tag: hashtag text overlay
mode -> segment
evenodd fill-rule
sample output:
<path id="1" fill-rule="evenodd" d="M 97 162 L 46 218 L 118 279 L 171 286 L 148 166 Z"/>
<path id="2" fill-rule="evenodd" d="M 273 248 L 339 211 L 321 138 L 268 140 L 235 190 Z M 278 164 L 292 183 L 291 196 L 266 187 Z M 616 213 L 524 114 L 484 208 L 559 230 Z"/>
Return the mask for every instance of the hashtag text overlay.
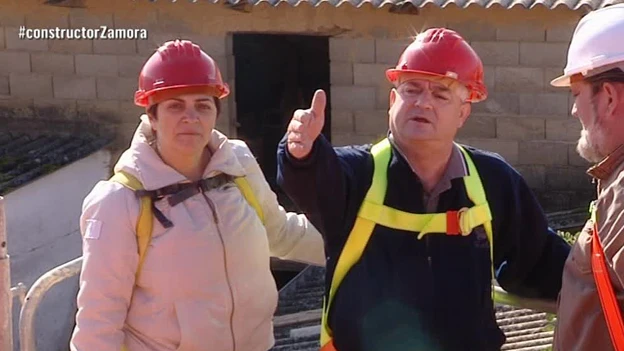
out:
<path id="1" fill-rule="evenodd" d="M 146 29 L 121 28 L 111 28 L 103 25 L 96 28 L 87 28 L 83 27 L 70 29 L 57 27 L 53 28 L 26 28 L 26 26 L 20 26 L 18 35 L 19 39 L 33 40 L 56 39 L 65 40 L 63 39 L 76 40 L 84 39 L 91 40 L 97 39 L 112 40 L 122 40 L 147 39 L 148 35 Z"/>

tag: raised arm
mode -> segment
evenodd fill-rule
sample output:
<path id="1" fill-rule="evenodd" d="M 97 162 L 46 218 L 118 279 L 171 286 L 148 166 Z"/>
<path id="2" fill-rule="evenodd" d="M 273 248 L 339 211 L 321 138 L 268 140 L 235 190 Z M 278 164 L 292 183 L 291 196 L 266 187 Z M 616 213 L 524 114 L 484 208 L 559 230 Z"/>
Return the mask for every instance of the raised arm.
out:
<path id="1" fill-rule="evenodd" d="M 310 109 L 296 111 L 290 124 L 286 136 L 279 144 L 277 154 L 277 182 L 294 202 L 306 215 L 328 241 L 346 231 L 351 224 L 367 186 L 362 183 L 370 182 L 370 172 L 372 172 L 372 159 L 364 147 L 348 147 L 334 148 L 321 133 L 324 123 L 325 93 L 317 90 Z"/>
<path id="2" fill-rule="evenodd" d="M 279 203 L 276 195 L 271 188 L 253 154 L 245 142 L 238 140 L 232 140 L 233 149 L 238 159 L 245 169 L 247 179 L 262 208 L 271 256 L 283 259 L 321 266 L 325 265 L 325 258 L 323 240 L 319 232 L 304 215 L 286 211 Z"/>

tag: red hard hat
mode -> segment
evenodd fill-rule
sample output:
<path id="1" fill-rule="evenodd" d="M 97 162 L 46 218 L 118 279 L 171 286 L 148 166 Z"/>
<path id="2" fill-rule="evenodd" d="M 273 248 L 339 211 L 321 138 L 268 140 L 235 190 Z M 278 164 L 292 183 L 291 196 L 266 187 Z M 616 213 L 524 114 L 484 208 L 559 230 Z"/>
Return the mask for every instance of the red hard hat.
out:
<path id="1" fill-rule="evenodd" d="M 188 40 L 176 40 L 167 42 L 160 47 L 147 61 L 141 71 L 138 84 L 138 89 L 135 93 L 135 105 L 144 106 L 149 106 L 149 97 L 158 92 L 162 92 L 166 90 L 184 88 L 192 88 L 212 90 L 219 99 L 223 98 L 229 94 L 229 87 L 223 80 L 216 62 L 197 45 Z"/>
<path id="2" fill-rule="evenodd" d="M 448 77 L 454 79 L 464 85 L 471 92 L 468 101 L 475 102 L 485 100 L 487 96 L 487 89 L 484 83 L 483 63 L 477 54 L 463 38 L 455 31 L 443 28 L 431 28 L 418 35 L 402 54 L 395 69 L 386 70 L 386 76 L 391 83 L 395 83 L 402 73 L 414 73 L 439 77 Z"/>

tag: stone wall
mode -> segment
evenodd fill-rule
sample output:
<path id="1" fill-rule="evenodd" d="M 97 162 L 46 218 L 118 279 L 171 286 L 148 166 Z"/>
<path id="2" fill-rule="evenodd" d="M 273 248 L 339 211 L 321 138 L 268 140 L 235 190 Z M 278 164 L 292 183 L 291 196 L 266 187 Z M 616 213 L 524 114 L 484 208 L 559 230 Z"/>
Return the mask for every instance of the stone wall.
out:
<path id="1" fill-rule="evenodd" d="M 473 112 L 459 134 L 458 141 L 499 153 L 522 174 L 548 210 L 556 210 L 585 205 L 594 194 L 590 179 L 585 172 L 589 164 L 579 157 L 575 149 L 581 128 L 580 122 L 570 114 L 573 101 L 568 91 L 549 87 L 550 80 L 561 74 L 566 63 L 567 48 L 577 19 L 571 14 L 569 18 L 558 21 L 556 26 L 547 26 L 547 21 L 524 24 L 513 23 L 504 26 L 495 22 L 471 25 L 449 21 L 444 24 L 459 31 L 482 57 L 489 97 L 486 101 L 473 105 Z M 330 43 L 332 82 L 332 136 L 335 144 L 365 143 L 373 141 L 384 135 L 388 124 L 387 115 L 390 86 L 385 77 L 385 70 L 396 63 L 402 51 L 410 41 L 388 38 L 331 38 Z"/>
<path id="2" fill-rule="evenodd" d="M 236 138 L 235 76 L 231 32 L 299 33 L 330 36 L 332 137 L 335 144 L 370 142 L 384 133 L 387 125 L 387 107 L 390 85 L 385 81 L 384 70 L 395 64 L 411 35 L 430 26 L 447 26 L 459 30 L 482 56 L 490 96 L 487 101 L 474 105 L 472 115 L 460 134 L 460 141 L 499 152 L 524 175 L 548 208 L 564 208 L 584 204 L 593 189 L 584 172 L 587 164 L 576 155 L 574 145 L 580 130 L 579 122 L 569 115 L 571 101 L 568 91 L 550 89 L 547 82 L 562 71 L 569 38 L 576 22 L 581 14 L 561 7 L 552 11 L 539 6 L 533 10 L 471 7 L 467 9 L 427 7 L 414 14 L 391 13 L 388 8 L 376 9 L 369 4 L 358 8 L 347 5 L 336 8 L 328 4 L 317 7 L 281 5 L 276 7 L 265 5 L 230 8 L 225 5 L 206 2 L 161 2 L 113 0 L 105 2 L 90 0 L 67 2 L 85 6 L 80 8 L 50 6 L 34 0 L 8 1 L 0 6 L 0 121 L 9 128 L 53 128 L 115 132 L 119 141 L 117 153 L 128 143 L 142 111 L 132 103 L 140 67 L 163 41 L 178 37 L 189 38 L 199 43 L 218 63 L 233 92 L 225 104 L 217 128 Z M 16 33 L 22 24 L 28 28 L 100 28 L 145 28 L 148 32 L 148 40 L 19 40 Z"/>

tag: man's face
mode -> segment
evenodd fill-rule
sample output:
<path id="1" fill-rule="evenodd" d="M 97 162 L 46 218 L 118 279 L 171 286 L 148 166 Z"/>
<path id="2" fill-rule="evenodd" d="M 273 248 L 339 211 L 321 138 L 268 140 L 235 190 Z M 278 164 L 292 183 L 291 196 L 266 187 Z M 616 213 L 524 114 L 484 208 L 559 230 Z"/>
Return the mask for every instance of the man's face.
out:
<path id="1" fill-rule="evenodd" d="M 392 134 L 407 143 L 418 141 L 453 141 L 459 128 L 463 125 L 470 112 L 470 104 L 464 101 L 459 84 L 450 84 L 446 81 L 435 81 L 423 78 L 417 78 L 404 81 L 394 89 L 392 89 L 390 97 L 389 124 Z"/>
<path id="2" fill-rule="evenodd" d="M 587 161 L 596 163 L 603 159 L 606 155 L 601 149 L 600 141 L 604 138 L 605 131 L 602 118 L 600 116 L 601 104 L 599 96 L 600 92 L 596 95 L 593 94 L 591 84 L 581 81 L 571 83 L 571 92 L 574 98 L 574 103 L 571 114 L 579 119 L 583 127 L 577 146 L 578 153 Z"/>

